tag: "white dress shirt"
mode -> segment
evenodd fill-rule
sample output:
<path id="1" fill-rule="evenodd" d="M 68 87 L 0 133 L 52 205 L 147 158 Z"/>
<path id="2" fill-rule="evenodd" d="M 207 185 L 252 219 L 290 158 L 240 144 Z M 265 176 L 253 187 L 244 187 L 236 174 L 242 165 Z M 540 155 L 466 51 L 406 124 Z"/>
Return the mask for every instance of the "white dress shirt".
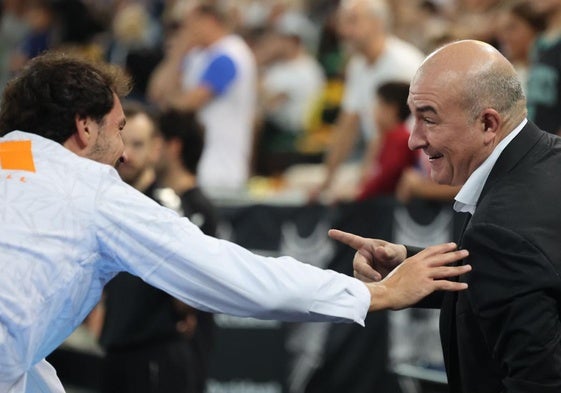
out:
<path id="1" fill-rule="evenodd" d="M 64 391 L 53 369 L 44 360 L 83 320 L 99 300 L 104 286 L 118 271 L 127 271 L 195 307 L 209 312 L 292 321 L 352 321 L 363 324 L 370 302 L 370 295 L 366 286 L 355 278 L 301 263 L 289 257 L 269 258 L 256 255 L 232 243 L 203 235 L 197 226 L 124 183 L 112 167 L 79 157 L 57 143 L 33 134 L 15 131 L 0 140 L 0 392 L 19 393 L 59 393 Z M 29 151 L 13 149 L 13 141 L 28 141 Z"/>
<path id="2" fill-rule="evenodd" d="M 455 198 L 455 202 L 453 207 L 456 212 L 467 212 L 473 215 L 475 211 L 477 202 L 480 196 L 488 177 L 500 155 L 506 147 L 520 132 L 527 122 L 525 118 L 521 123 L 498 144 L 490 155 L 469 177 L 458 193 Z"/>

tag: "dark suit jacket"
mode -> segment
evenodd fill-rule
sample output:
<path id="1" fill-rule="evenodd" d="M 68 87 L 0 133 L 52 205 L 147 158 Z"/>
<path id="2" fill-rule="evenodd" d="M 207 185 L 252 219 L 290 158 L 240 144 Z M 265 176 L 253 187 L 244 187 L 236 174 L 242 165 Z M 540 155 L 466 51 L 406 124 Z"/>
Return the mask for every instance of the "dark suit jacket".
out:
<path id="1" fill-rule="evenodd" d="M 459 279 L 469 284 L 469 289 L 458 293 L 447 293 L 442 297 L 440 331 L 450 391 L 454 393 L 561 393 L 561 139 L 538 129 L 529 122 L 501 154 L 486 182 L 475 211 L 458 243 L 471 253 L 465 262 L 472 265 L 472 271 Z M 438 301 L 436 296 L 429 300 Z"/>

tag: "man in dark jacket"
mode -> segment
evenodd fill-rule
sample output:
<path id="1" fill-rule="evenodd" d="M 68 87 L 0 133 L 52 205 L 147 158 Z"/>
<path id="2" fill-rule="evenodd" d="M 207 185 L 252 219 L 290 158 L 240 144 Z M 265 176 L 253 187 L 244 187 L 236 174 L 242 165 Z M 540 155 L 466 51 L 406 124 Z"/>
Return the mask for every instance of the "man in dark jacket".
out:
<path id="1" fill-rule="evenodd" d="M 427 58 L 418 71 L 410 88 L 409 103 L 416 122 L 409 141 L 410 149 L 421 149 L 429 156 L 432 178 L 442 184 L 463 185 L 456 197 L 455 210 L 466 213 L 468 219 L 458 244 L 471 251 L 466 261 L 474 269 L 459 279 L 469 284 L 469 290 L 458 294 L 442 294 L 426 299 L 425 304 L 441 308 L 441 336 L 450 391 L 454 393 L 541 393 L 561 391 L 561 223 L 561 139 L 539 129 L 526 119 L 526 101 L 513 67 L 499 52 L 489 45 L 478 41 L 460 41 L 441 48 Z M 356 276 L 365 280 L 378 279 L 418 250 L 373 239 L 365 239 L 340 232 L 332 232 L 332 236 L 360 250 L 354 262 Z"/>

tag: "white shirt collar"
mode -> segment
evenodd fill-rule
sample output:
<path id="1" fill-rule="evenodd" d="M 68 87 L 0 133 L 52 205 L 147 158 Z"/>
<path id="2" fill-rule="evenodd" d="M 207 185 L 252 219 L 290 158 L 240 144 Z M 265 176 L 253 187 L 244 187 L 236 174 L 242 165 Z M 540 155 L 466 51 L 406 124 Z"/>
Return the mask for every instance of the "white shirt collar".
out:
<path id="1" fill-rule="evenodd" d="M 490 155 L 469 177 L 458 193 L 455 198 L 455 202 L 453 207 L 456 212 L 468 212 L 473 215 L 475 211 L 477 202 L 480 196 L 486 181 L 491 171 L 502 152 L 506 147 L 520 132 L 527 122 L 526 118 L 498 144 Z"/>

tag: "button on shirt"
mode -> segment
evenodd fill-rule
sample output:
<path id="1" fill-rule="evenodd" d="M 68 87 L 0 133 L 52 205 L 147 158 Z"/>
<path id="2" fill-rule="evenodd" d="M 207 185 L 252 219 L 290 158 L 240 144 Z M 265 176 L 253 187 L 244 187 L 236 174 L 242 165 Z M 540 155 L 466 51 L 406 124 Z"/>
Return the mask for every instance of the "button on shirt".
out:
<path id="1" fill-rule="evenodd" d="M 476 209 L 476 205 L 487 179 L 500 155 L 506 147 L 520 132 L 527 122 L 525 118 L 521 123 L 498 144 L 488 158 L 473 172 L 455 197 L 454 210 L 458 212 L 467 212 L 473 215 Z"/>
<path id="2" fill-rule="evenodd" d="M 370 302 L 369 291 L 363 283 L 351 277 L 301 263 L 289 257 L 269 258 L 256 255 L 232 243 L 206 236 L 189 220 L 158 204 L 122 181 L 113 167 L 77 156 L 59 144 L 36 135 L 15 131 L 0 139 L 0 289 L 0 393 L 64 392 L 53 370 L 43 359 L 58 346 L 83 320 L 99 300 L 104 285 L 121 270 L 137 276 L 196 308 L 216 313 L 293 321 L 352 321 L 363 324 Z"/>

